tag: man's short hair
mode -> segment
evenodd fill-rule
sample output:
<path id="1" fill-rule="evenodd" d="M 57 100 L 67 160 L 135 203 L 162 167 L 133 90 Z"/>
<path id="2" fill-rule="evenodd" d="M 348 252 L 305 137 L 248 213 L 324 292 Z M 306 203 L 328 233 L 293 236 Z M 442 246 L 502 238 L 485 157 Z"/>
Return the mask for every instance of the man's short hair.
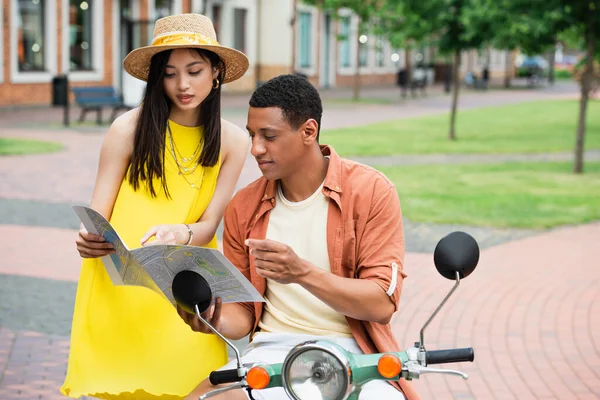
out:
<path id="1" fill-rule="evenodd" d="M 278 76 L 268 81 L 255 90 L 249 102 L 250 107 L 261 108 L 276 107 L 281 109 L 284 117 L 291 127 L 296 129 L 309 119 L 314 119 L 318 124 L 317 142 L 318 141 L 320 129 L 322 112 L 322 104 L 320 96 L 318 92 L 312 84 L 305 78 L 301 76 L 288 74 Z"/>

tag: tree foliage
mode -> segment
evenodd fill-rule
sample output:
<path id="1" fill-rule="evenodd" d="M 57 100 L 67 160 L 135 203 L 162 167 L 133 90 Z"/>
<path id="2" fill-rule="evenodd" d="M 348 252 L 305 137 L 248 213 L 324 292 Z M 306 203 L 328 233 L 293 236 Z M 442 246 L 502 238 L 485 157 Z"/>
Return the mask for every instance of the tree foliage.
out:
<path id="1" fill-rule="evenodd" d="M 581 101 L 576 143 L 574 172 L 582 172 L 583 148 L 587 103 L 595 75 L 594 59 L 600 59 L 600 0 L 305 0 L 303 2 L 331 10 L 349 9 L 360 18 L 359 35 L 367 33 L 369 29 L 386 36 L 394 48 L 410 49 L 415 46 L 435 46 L 440 54 L 451 55 L 454 59 L 453 81 L 454 85 L 450 129 L 450 138 L 455 139 L 454 125 L 458 98 L 458 69 L 461 52 L 488 47 L 512 50 L 517 49 L 524 53 L 532 55 L 553 51 L 555 44 L 560 40 L 586 51 L 585 64 L 578 69 L 578 79 L 581 84 Z"/>

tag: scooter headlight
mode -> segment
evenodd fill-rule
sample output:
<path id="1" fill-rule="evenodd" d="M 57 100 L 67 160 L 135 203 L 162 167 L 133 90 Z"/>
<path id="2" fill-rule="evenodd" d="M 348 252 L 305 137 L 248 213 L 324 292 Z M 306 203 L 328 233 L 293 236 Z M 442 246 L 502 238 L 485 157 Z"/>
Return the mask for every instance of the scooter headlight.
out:
<path id="1" fill-rule="evenodd" d="M 338 347 L 328 342 L 312 341 L 297 345 L 287 356 L 282 366 L 282 384 L 289 397 L 295 400 L 345 400 L 351 389 L 350 382 L 350 371 L 348 359 Z"/>

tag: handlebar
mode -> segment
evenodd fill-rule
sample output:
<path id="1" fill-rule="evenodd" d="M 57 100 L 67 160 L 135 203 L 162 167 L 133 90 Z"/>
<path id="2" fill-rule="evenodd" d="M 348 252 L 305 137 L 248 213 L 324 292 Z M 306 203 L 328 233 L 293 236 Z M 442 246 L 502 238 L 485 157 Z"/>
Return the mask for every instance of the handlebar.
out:
<path id="1" fill-rule="evenodd" d="M 209 376 L 209 380 L 212 385 L 217 385 L 225 383 L 231 383 L 241 381 L 242 377 L 239 377 L 237 369 L 228 369 L 230 370 L 215 371 L 211 372 Z"/>
<path id="2" fill-rule="evenodd" d="M 426 361 L 427 365 L 433 364 L 437 364 L 459 362 L 470 362 L 474 361 L 474 352 L 473 348 L 469 347 L 469 348 L 452 349 L 444 350 L 432 350 L 426 352 Z"/>

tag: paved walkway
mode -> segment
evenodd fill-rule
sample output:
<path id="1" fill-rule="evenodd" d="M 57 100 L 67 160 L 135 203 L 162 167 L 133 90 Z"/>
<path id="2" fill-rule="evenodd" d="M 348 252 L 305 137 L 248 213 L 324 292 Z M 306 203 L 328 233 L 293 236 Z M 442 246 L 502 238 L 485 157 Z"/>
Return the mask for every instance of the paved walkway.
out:
<path id="1" fill-rule="evenodd" d="M 467 382 L 459 378 L 428 375 L 415 384 L 425 399 L 598 399 L 600 395 L 600 273 L 598 268 L 600 223 L 567 228 L 486 249 L 482 253 L 478 269 L 466 280 L 426 332 L 425 339 L 429 349 L 473 346 L 476 351 L 475 363 L 452 366 L 471 374 Z M 67 329 L 70 315 L 58 316 L 54 309 L 58 302 L 72 303 L 75 283 L 3 275 L 0 279 L 0 312 L 0 395 L 0 399 L 61 399 L 57 391 L 64 375 L 68 349 Z M 402 346 L 408 346 L 418 339 L 419 329 L 453 283 L 438 276 L 433 266 L 431 254 L 409 253 L 406 260 L 406 270 L 409 275 L 404 285 L 400 311 L 393 320 L 394 330 Z M 47 314 L 55 323 L 48 325 L 29 316 Z M 46 286 L 52 286 L 51 297 L 43 295 Z M 48 260 L 45 268 L 54 268 L 56 264 Z M 18 291 L 19 286 L 27 288 L 26 292 Z M 73 262 L 70 267 L 74 272 L 77 268 Z M 11 301 L 19 295 L 22 301 Z"/>
<path id="2" fill-rule="evenodd" d="M 491 248 L 482 252 L 478 269 L 464 281 L 439 316 L 425 333 L 425 342 L 429 349 L 473 346 L 475 350 L 475 362 L 451 366 L 470 374 L 468 381 L 452 376 L 429 375 L 415 384 L 426 399 L 600 399 L 600 257 L 600 222 L 583 226 L 566 228 Z M 406 346 L 417 340 L 420 327 L 453 283 L 438 276 L 432 265 L 431 255 L 409 254 L 406 261 L 409 277 L 405 282 L 401 307 L 393 323 L 400 343 Z"/>
<path id="3" fill-rule="evenodd" d="M 327 129 L 361 125 L 400 118 L 413 117 L 448 112 L 450 108 L 451 96 L 444 94 L 441 85 L 429 89 L 427 95 L 406 99 L 400 98 L 398 88 L 388 86 L 365 88 L 361 91 L 361 101 L 357 103 L 348 100 L 351 96 L 351 89 L 334 89 L 321 91 L 324 107 L 322 125 L 323 129 Z M 534 90 L 518 86 L 510 90 L 490 90 L 485 92 L 461 89 L 458 106 L 462 109 L 502 105 L 553 98 L 576 98 L 578 94 L 578 86 L 572 82 L 558 82 L 553 86 L 547 86 Z M 63 109 L 44 106 L 37 106 L 27 108 L 0 108 L 0 118 L 3 128 L 9 127 L 34 128 L 42 126 L 51 131 L 63 128 Z M 246 116 L 250 94 L 224 94 L 222 100 L 223 116 L 242 127 L 246 124 Z M 95 122 L 95 113 L 89 113 L 84 126 L 76 123 L 80 110 L 73 106 L 70 111 L 71 129 L 87 132 L 105 132 L 106 126 L 96 127 Z M 105 120 L 109 115 L 106 111 L 104 115 Z"/>
<path id="4" fill-rule="evenodd" d="M 419 224 L 406 221 L 407 255 L 406 269 L 409 275 L 403 293 L 401 311 L 394 317 L 394 329 L 402 345 L 407 346 L 417 339 L 420 326 L 452 284 L 437 276 L 431 262 L 431 253 L 438 239 L 448 232 L 459 229 L 471 232 L 483 249 L 480 268 L 467 280 L 425 335 L 430 348 L 473 345 L 476 349 L 476 362 L 460 368 L 471 373 L 471 379 L 465 383 L 455 378 L 428 376 L 416 383 L 426 399 L 464 398 L 491 399 L 536 398 L 545 399 L 600 398 L 600 336 L 600 296 L 597 290 L 600 275 L 598 271 L 600 223 L 545 232 L 525 230 L 506 230 L 447 225 Z M 58 393 L 65 372 L 72 310 L 80 261 L 73 244 L 78 224 L 70 208 L 72 203 L 88 203 L 96 171 L 98 152 L 105 129 L 89 126 L 64 130 L 54 120 L 56 110 L 22 111 L 0 111 L 1 136 L 49 139 L 64 143 L 67 150 L 53 154 L 0 158 L 0 254 L 4 255 L 0 267 L 0 399 L 63 399 Z M 364 93 L 364 98 L 389 98 L 389 104 L 360 103 L 351 105 L 341 99 L 346 95 L 342 90 L 324 93 L 326 109 L 322 125 L 333 128 L 448 111 L 449 98 L 435 91 L 426 97 L 408 101 L 396 101 L 397 92 L 387 89 L 374 89 Z M 461 100 L 461 108 L 504 104 L 537 99 L 573 96 L 576 88 L 567 85 L 535 91 L 506 91 L 482 93 L 465 93 Z M 228 118 L 241 126 L 245 125 L 245 97 L 226 97 Z M 249 157 L 237 187 L 245 185 L 260 175 L 254 161 Z M 438 162 L 481 162 L 485 160 L 462 157 Z M 403 162 L 424 162 L 420 159 L 402 157 Z M 366 161 L 380 164 L 381 159 Z"/>

